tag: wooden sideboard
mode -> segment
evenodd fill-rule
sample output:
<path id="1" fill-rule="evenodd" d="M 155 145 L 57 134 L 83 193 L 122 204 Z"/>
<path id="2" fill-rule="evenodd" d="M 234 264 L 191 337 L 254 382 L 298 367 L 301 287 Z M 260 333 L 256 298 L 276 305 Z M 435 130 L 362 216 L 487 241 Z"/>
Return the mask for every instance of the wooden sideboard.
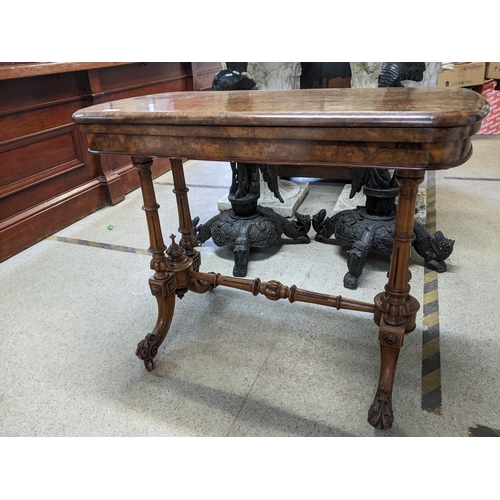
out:
<path id="1" fill-rule="evenodd" d="M 12 256 L 104 206 L 122 201 L 127 193 L 139 187 L 139 181 L 130 160 L 122 156 L 108 155 L 98 156 L 89 153 L 86 139 L 76 128 L 71 116 L 78 109 L 108 101 L 163 92 L 209 90 L 215 73 L 222 68 L 221 63 L 197 62 L 154 62 L 150 63 L 0 63 L 0 263 Z M 154 176 L 158 176 L 171 168 L 167 158 L 155 162 Z"/>

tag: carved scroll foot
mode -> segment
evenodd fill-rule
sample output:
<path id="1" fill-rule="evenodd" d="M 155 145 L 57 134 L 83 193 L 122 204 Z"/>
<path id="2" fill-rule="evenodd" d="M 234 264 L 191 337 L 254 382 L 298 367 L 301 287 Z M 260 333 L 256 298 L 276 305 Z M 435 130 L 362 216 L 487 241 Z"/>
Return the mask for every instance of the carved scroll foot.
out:
<path id="1" fill-rule="evenodd" d="M 138 343 L 137 348 L 135 353 L 139 358 L 144 361 L 144 365 L 148 371 L 152 371 L 154 367 L 153 359 L 156 355 L 158 351 L 158 337 L 150 332 L 143 340 Z"/>
<path id="2" fill-rule="evenodd" d="M 144 339 L 139 342 L 135 353 L 138 358 L 144 361 L 144 365 L 148 371 L 154 370 L 154 364 L 153 360 L 157 353 L 169 330 L 171 322 L 173 317 L 175 305 L 175 278 L 171 276 L 165 280 L 161 280 L 150 279 L 150 285 L 152 292 L 156 297 L 158 305 L 158 315 L 156 325 L 152 333 L 149 333 Z"/>
<path id="3" fill-rule="evenodd" d="M 391 428 L 394 420 L 394 415 L 392 407 L 392 400 L 391 395 L 382 392 L 378 392 L 375 397 L 374 401 L 368 413 L 368 422 L 375 428 L 381 430 L 386 430 Z"/>
<path id="4" fill-rule="evenodd" d="M 143 360 L 145 366 L 148 371 L 152 371 L 154 368 L 154 362 L 153 360 L 157 354 L 159 348 L 167 335 L 171 322 L 173 316 L 175 300 L 175 295 L 171 295 L 160 307 L 160 312 L 157 320 L 157 324 L 153 333 L 149 333 L 145 338 L 138 343 L 135 354 L 139 359 Z"/>

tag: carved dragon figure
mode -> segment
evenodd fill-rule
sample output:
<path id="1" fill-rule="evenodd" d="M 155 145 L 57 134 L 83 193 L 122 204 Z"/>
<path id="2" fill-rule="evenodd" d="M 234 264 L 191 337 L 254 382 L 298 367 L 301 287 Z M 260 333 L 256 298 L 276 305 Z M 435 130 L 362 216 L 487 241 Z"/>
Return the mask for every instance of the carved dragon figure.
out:
<path id="1" fill-rule="evenodd" d="M 373 251 L 385 255 L 391 255 L 393 243 L 392 234 L 394 230 L 395 220 L 387 221 L 381 221 L 376 218 L 370 218 L 361 210 L 346 210 L 339 212 L 331 217 L 326 218 L 326 210 L 322 209 L 312 217 L 312 225 L 317 234 L 315 238 L 318 242 L 333 235 L 341 245 L 352 247 L 347 253 L 348 272 L 344 277 L 344 287 L 356 290 L 358 279 L 362 272 L 369 253 Z M 414 226 L 415 239 L 412 245 L 416 251 L 425 261 L 427 265 L 438 272 L 445 272 L 447 268 L 444 261 L 453 251 L 454 240 L 446 238 L 439 230 L 432 238 L 421 224 L 415 221 Z"/>

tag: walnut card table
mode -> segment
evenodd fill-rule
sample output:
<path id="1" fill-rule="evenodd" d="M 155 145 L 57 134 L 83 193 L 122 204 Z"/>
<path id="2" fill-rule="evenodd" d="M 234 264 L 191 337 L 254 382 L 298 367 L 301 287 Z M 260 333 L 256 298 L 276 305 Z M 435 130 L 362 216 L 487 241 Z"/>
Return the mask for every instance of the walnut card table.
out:
<path id="1" fill-rule="evenodd" d="M 368 412 L 368 423 L 379 429 L 391 428 L 393 421 L 392 392 L 397 362 L 404 335 L 414 329 L 419 303 L 409 292 L 409 265 L 416 196 L 426 170 L 450 168 L 465 163 L 472 153 L 471 139 L 490 109 L 482 96 L 468 89 L 408 88 L 371 88 L 367 89 L 322 89 L 277 91 L 177 92 L 138 97 L 88 107 L 74 113 L 73 119 L 87 136 L 92 153 L 130 155 L 139 174 L 150 240 L 151 264 L 154 274 L 149 281 L 151 290 L 158 303 L 158 317 L 154 330 L 139 343 L 136 353 L 150 371 L 154 366 L 153 360 L 169 329 L 174 311 L 176 296 L 181 297 L 188 291 L 202 293 L 223 286 L 263 295 L 271 300 L 285 299 L 371 313 L 378 327 L 381 356 L 380 376 L 375 398 Z M 264 282 L 200 271 L 201 260 L 193 230 L 183 169 L 183 159 L 324 166 L 334 168 L 349 166 L 395 169 L 399 190 L 393 249 L 387 285 L 370 303 L 300 289 L 274 281 Z M 177 245 L 174 235 L 168 249 L 163 240 L 151 171 L 154 157 L 170 158 L 179 220 L 180 241 Z"/>

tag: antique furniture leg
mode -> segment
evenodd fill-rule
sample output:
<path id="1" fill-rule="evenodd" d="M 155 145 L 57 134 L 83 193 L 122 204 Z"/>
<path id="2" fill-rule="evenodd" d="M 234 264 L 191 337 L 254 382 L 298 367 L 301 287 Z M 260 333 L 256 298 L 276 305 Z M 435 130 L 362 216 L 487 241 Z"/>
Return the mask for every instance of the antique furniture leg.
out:
<path id="1" fill-rule="evenodd" d="M 193 227 L 187 194 L 189 190 L 186 186 L 183 167 L 181 159 L 171 158 L 170 160 L 173 178 L 174 187 L 173 191 L 176 197 L 179 221 L 179 231 L 181 234 L 181 240 L 179 244 L 184 250 L 185 254 L 190 257 L 194 257 L 198 252 L 194 249 L 197 245 L 197 241 L 193 234 Z"/>
<path id="2" fill-rule="evenodd" d="M 153 360 L 169 329 L 174 312 L 175 300 L 175 275 L 170 272 L 171 265 L 165 254 L 166 247 L 163 239 L 158 212 L 159 206 L 156 201 L 151 171 L 153 159 L 149 157 L 132 157 L 132 161 L 139 175 L 144 204 L 143 209 L 146 213 L 150 244 L 149 251 L 153 254 L 150 266 L 155 272 L 154 276 L 150 278 L 149 282 L 152 294 L 156 297 L 158 305 L 158 316 L 156 325 L 152 333 L 148 334 L 137 346 L 136 354 L 144 363 L 146 368 L 150 371 L 154 368 Z"/>
<path id="3" fill-rule="evenodd" d="M 374 239 L 377 231 L 377 225 L 373 228 L 366 227 L 360 239 L 355 242 L 352 247 L 347 253 L 348 272 L 344 277 L 344 287 L 352 289 L 356 289 L 358 280 L 362 272 L 373 244 Z"/>
<path id="4" fill-rule="evenodd" d="M 194 235 L 194 227 L 190 211 L 188 196 L 189 190 L 186 185 L 182 160 L 175 158 L 170 158 L 174 187 L 173 191 L 176 197 L 179 222 L 179 226 L 178 230 L 181 234 L 181 239 L 178 246 L 182 248 L 182 252 L 177 251 L 172 235 L 172 244 L 167 252 L 170 261 L 174 266 L 173 272 L 177 272 L 177 287 L 176 294 L 181 298 L 189 290 L 199 293 L 204 293 L 214 288 L 213 284 L 202 283 L 198 280 L 192 278 L 189 274 L 193 271 L 198 271 L 201 264 L 201 256 L 199 251 L 194 248 L 198 246 L 198 242 Z"/>
<path id="5" fill-rule="evenodd" d="M 399 185 L 399 199 L 393 236 L 394 242 L 388 279 L 385 291 L 375 296 L 375 312 L 374 319 L 379 328 L 379 340 L 381 351 L 381 365 L 379 383 L 374 401 L 369 411 L 368 422 L 377 429 L 387 429 L 391 427 L 394 419 L 392 407 L 392 392 L 397 362 L 400 350 L 402 346 L 405 333 L 411 332 L 415 327 L 416 314 L 419 308 L 419 303 L 415 298 L 409 295 L 410 287 L 408 283 L 411 277 L 409 270 L 409 265 L 412 241 L 415 237 L 413 230 L 414 222 L 414 209 L 419 185 L 424 179 L 423 171 L 403 170 L 398 170 L 395 175 Z"/>
<path id="6" fill-rule="evenodd" d="M 178 159 L 171 159 L 172 171 L 179 218 L 179 231 L 182 237 L 178 246 L 175 242 L 175 236 L 171 235 L 172 242 L 168 249 L 164 244 L 158 212 L 159 206 L 156 199 L 151 171 L 153 159 L 149 157 L 133 157 L 132 161 L 139 174 L 150 239 L 150 246 L 149 250 L 152 254 L 151 268 L 155 270 L 155 274 L 149 281 L 152 294 L 156 297 L 158 304 L 158 316 L 155 329 L 138 344 L 136 354 L 144 363 L 148 370 L 152 371 L 154 367 L 153 359 L 167 334 L 174 314 L 176 296 L 181 298 L 190 289 L 199 293 L 203 293 L 213 288 L 212 284 L 197 282 L 190 277 L 190 272 L 199 270 L 200 262 L 200 253 L 194 248 L 197 242 L 193 235 L 193 229 L 187 195 L 188 189 L 185 183 L 182 161 Z"/>

